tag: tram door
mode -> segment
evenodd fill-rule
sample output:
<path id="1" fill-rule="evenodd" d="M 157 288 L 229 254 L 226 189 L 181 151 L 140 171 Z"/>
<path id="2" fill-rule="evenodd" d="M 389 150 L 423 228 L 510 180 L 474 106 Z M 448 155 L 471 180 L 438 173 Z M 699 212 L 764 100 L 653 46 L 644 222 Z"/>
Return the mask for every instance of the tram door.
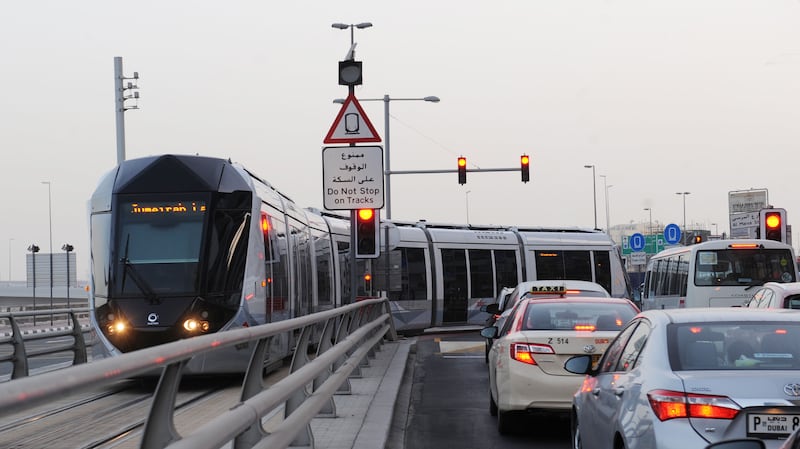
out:
<path id="1" fill-rule="evenodd" d="M 443 301 L 443 323 L 463 323 L 467 321 L 468 302 L 466 253 L 464 249 L 441 249 L 441 255 L 442 259 L 443 281 L 444 296 Z"/>

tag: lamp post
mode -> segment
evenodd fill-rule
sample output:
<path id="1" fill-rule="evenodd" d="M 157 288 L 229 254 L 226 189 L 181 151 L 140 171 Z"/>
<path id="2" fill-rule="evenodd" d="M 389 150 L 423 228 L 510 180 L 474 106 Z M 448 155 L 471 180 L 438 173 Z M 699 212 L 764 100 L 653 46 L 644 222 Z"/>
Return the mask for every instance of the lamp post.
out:
<path id="1" fill-rule="evenodd" d="M 351 50 L 354 43 L 354 28 L 364 29 L 372 26 L 372 23 L 368 22 L 363 22 L 361 23 L 355 24 L 333 23 L 331 26 L 334 28 L 345 30 L 349 28 L 351 32 Z"/>
<path id="2" fill-rule="evenodd" d="M 387 220 L 391 218 L 391 192 L 390 177 L 391 173 L 390 160 L 390 107 L 389 105 L 391 101 L 423 101 L 436 103 L 440 101 L 440 98 L 436 96 L 428 96 L 420 98 L 392 98 L 388 94 L 381 98 L 358 99 L 359 102 L 370 101 L 384 101 L 384 148 L 385 152 L 384 161 L 384 172 L 386 216 Z M 342 104 L 346 101 L 343 99 L 336 99 L 332 101 L 338 104 Z"/>
<path id="3" fill-rule="evenodd" d="M 51 181 L 43 181 L 40 183 L 48 185 L 48 206 L 49 228 L 49 268 L 50 300 L 50 305 L 51 311 L 53 304 L 53 265 L 52 230 L 52 213 L 51 190 Z M 51 326 L 53 318 L 51 314 Z"/>
<path id="4" fill-rule="evenodd" d="M 676 195 L 682 195 L 683 199 L 683 231 L 685 234 L 686 230 L 686 195 L 690 194 L 692 192 L 676 192 Z"/>
<path id="5" fill-rule="evenodd" d="M 652 233 L 652 209 L 650 208 L 645 208 L 642 210 L 648 211 L 649 213 L 649 219 L 648 234 L 651 235 Z"/>
<path id="6" fill-rule="evenodd" d="M 467 190 L 465 193 L 466 207 L 466 222 L 468 226 L 470 222 L 469 217 L 469 195 L 471 192 L 471 190 Z"/>
<path id="7" fill-rule="evenodd" d="M 67 244 L 62 245 L 62 250 L 66 252 L 66 284 L 67 290 L 66 294 L 67 302 L 67 307 L 70 308 L 70 293 L 69 291 L 71 286 L 70 283 L 71 278 L 70 277 L 70 269 L 69 260 L 70 252 L 74 250 L 74 248 L 71 244 L 65 243 Z"/>
<path id="8" fill-rule="evenodd" d="M 720 235 L 718 233 L 717 223 L 711 223 L 712 227 L 713 225 L 715 229 L 715 233 L 714 233 L 716 236 Z"/>
<path id="9" fill-rule="evenodd" d="M 594 228 L 597 229 L 597 214 L 596 191 L 596 169 L 595 165 L 584 165 L 585 168 L 591 168 L 593 176 L 593 193 L 594 215 Z"/>
<path id="10" fill-rule="evenodd" d="M 36 284 L 36 270 L 35 255 L 40 249 L 36 244 L 32 244 L 26 249 L 32 253 L 32 275 L 33 281 L 32 285 L 33 289 L 33 308 L 34 312 L 33 321 L 34 327 L 36 324 L 36 314 L 35 316 L 36 308 L 36 296 L 35 292 Z"/>
<path id="11" fill-rule="evenodd" d="M 599 175 L 602 179 L 603 177 L 605 196 L 605 204 L 606 226 L 606 233 L 610 235 L 610 225 L 609 204 L 609 189 L 614 185 L 606 185 L 607 179 L 607 175 Z"/>
<path id="12" fill-rule="evenodd" d="M 9 287 L 11 284 L 11 255 L 11 242 L 16 239 L 12 238 L 8 238 L 8 277 Z"/>

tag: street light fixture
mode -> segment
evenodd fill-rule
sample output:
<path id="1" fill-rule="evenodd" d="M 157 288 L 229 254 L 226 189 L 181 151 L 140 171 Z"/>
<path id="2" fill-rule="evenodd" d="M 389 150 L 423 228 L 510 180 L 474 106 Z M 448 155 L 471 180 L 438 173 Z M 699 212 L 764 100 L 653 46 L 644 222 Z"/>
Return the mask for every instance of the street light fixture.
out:
<path id="1" fill-rule="evenodd" d="M 372 23 L 368 22 L 364 22 L 356 24 L 333 23 L 331 26 L 338 29 L 345 30 L 349 28 L 351 32 L 351 48 L 354 43 L 354 28 L 364 29 L 365 28 L 372 27 Z"/>
<path id="2" fill-rule="evenodd" d="M 420 98 L 391 98 L 388 94 L 381 98 L 358 99 L 359 102 L 368 101 L 380 101 L 384 102 L 384 143 L 385 157 L 384 168 L 385 198 L 386 218 L 391 220 L 391 190 L 390 177 L 391 173 L 390 160 L 390 109 L 389 105 L 391 101 L 423 101 L 437 103 L 441 100 L 436 96 L 428 96 Z M 336 99 L 332 102 L 339 104 L 344 104 L 345 99 Z"/>
<path id="3" fill-rule="evenodd" d="M 36 308 L 36 295 L 35 291 L 36 287 L 36 271 L 35 254 L 39 252 L 40 248 L 35 244 L 32 244 L 26 249 L 32 253 L 32 276 L 33 280 L 32 284 L 33 292 L 33 308 L 34 312 L 33 321 L 34 327 L 36 324 L 36 314 L 35 316 Z"/>
<path id="4" fill-rule="evenodd" d="M 688 195 L 692 192 L 676 192 L 676 195 L 682 195 L 683 197 L 683 231 L 685 234 L 686 230 L 686 195 Z"/>
<path id="5" fill-rule="evenodd" d="M 606 226 L 606 233 L 610 235 L 610 224 L 609 203 L 609 189 L 613 187 L 613 185 L 606 185 L 607 179 L 607 175 L 599 175 L 603 180 L 604 184 L 605 196 L 605 204 Z"/>
<path id="6" fill-rule="evenodd" d="M 40 183 L 48 185 L 48 205 L 49 227 L 49 273 L 50 281 L 49 279 L 50 289 L 50 306 L 52 311 L 53 301 L 53 256 L 52 233 L 52 213 L 51 190 L 51 181 L 43 181 Z M 51 316 L 51 326 L 52 324 L 52 314 Z"/>
<path id="7" fill-rule="evenodd" d="M 593 177 L 593 194 L 594 214 L 594 228 L 597 229 L 597 215 L 596 192 L 596 169 L 595 165 L 584 165 L 585 168 L 590 168 L 592 169 Z"/>
<path id="8" fill-rule="evenodd" d="M 67 302 L 67 308 L 71 307 L 70 306 L 70 293 L 69 291 L 71 286 L 70 283 L 71 280 L 70 275 L 70 267 L 69 260 L 70 252 L 74 250 L 73 245 L 67 243 L 62 245 L 61 249 L 66 252 L 66 284 L 67 290 L 66 294 Z"/>
<path id="9" fill-rule="evenodd" d="M 8 238 L 8 277 L 9 287 L 11 284 L 11 275 L 12 277 L 11 267 L 12 263 L 11 262 L 11 242 L 16 239 L 12 238 Z"/>

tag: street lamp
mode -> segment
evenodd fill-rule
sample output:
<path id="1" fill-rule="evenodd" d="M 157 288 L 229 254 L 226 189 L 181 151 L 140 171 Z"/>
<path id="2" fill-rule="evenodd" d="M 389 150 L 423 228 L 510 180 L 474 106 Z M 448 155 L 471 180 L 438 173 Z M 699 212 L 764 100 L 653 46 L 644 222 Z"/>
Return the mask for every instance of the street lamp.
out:
<path id="1" fill-rule="evenodd" d="M 391 192 L 390 177 L 391 173 L 390 162 L 390 110 L 389 105 L 391 101 L 423 101 L 436 103 L 440 101 L 440 98 L 436 96 L 428 96 L 420 98 L 391 98 L 388 94 L 381 98 L 359 99 L 358 102 L 369 101 L 384 101 L 384 138 L 383 138 L 385 150 L 384 174 L 385 192 L 386 219 L 391 219 Z M 336 99 L 332 101 L 338 104 L 342 104 L 346 101 L 343 99 Z"/>
<path id="2" fill-rule="evenodd" d="M 372 27 L 372 23 L 368 22 L 363 22 L 361 23 L 355 24 L 333 23 L 331 26 L 334 28 L 345 30 L 349 28 L 351 31 L 351 46 L 354 42 L 354 28 L 362 29 Z"/>
<path id="3" fill-rule="evenodd" d="M 469 195 L 471 192 L 471 190 L 467 190 L 465 193 L 466 205 L 466 222 L 468 226 L 470 222 L 469 217 Z"/>
<path id="4" fill-rule="evenodd" d="M 606 233 L 610 235 L 610 225 L 609 204 L 609 195 L 608 189 L 614 186 L 606 184 L 607 179 L 607 175 L 598 175 L 603 178 L 605 194 L 605 204 L 606 226 Z"/>
<path id="5" fill-rule="evenodd" d="M 592 169 L 593 177 L 593 193 L 594 215 L 594 228 L 597 229 L 597 215 L 596 192 L 596 179 L 595 172 L 596 174 L 596 169 L 595 165 L 584 165 L 585 168 L 590 168 Z"/>
<path id="6" fill-rule="evenodd" d="M 51 190 L 51 181 L 43 181 L 40 183 L 48 185 L 48 199 L 49 233 L 49 261 L 50 293 L 50 304 L 51 310 L 53 305 L 53 265 L 52 230 L 52 213 Z M 52 323 L 52 314 L 51 316 L 51 325 Z"/>
<path id="7" fill-rule="evenodd" d="M 11 242 L 16 239 L 12 238 L 8 238 L 8 275 L 9 287 L 11 284 Z"/>
<path id="8" fill-rule="evenodd" d="M 653 232 L 652 231 L 652 209 L 650 208 L 646 208 L 642 209 L 649 212 L 649 220 L 648 233 L 650 236 Z"/>
<path id="9" fill-rule="evenodd" d="M 686 195 L 690 194 L 692 192 L 676 192 L 676 195 L 682 195 L 683 197 L 683 231 L 686 232 Z"/>
<path id="10" fill-rule="evenodd" d="M 74 248 L 71 244 L 65 243 L 67 244 L 62 245 L 62 250 L 66 252 L 66 270 L 67 276 L 66 274 L 67 297 L 66 295 L 67 301 L 67 308 L 71 307 L 70 306 L 70 293 L 69 291 L 71 286 L 70 283 L 70 271 L 69 258 L 70 252 L 74 250 Z"/>
<path id="11" fill-rule="evenodd" d="M 36 296 L 35 292 L 36 284 L 36 271 L 35 254 L 39 252 L 40 248 L 35 244 L 32 244 L 26 249 L 32 253 L 32 275 L 33 281 L 32 285 L 33 289 L 33 308 L 34 312 L 33 321 L 34 327 L 36 324 L 36 314 L 35 316 L 36 308 Z"/>

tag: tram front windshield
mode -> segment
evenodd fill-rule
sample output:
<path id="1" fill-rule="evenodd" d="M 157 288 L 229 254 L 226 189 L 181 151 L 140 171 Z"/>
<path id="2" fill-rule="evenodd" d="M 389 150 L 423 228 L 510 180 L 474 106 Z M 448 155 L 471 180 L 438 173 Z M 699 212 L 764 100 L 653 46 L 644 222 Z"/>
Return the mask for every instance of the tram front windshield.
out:
<path id="1" fill-rule="evenodd" d="M 120 296 L 156 296 L 190 294 L 197 291 L 201 245 L 206 212 L 206 202 L 195 198 L 184 198 L 165 201 L 119 201 L 120 215 L 115 237 L 116 255 L 114 293 Z"/>

